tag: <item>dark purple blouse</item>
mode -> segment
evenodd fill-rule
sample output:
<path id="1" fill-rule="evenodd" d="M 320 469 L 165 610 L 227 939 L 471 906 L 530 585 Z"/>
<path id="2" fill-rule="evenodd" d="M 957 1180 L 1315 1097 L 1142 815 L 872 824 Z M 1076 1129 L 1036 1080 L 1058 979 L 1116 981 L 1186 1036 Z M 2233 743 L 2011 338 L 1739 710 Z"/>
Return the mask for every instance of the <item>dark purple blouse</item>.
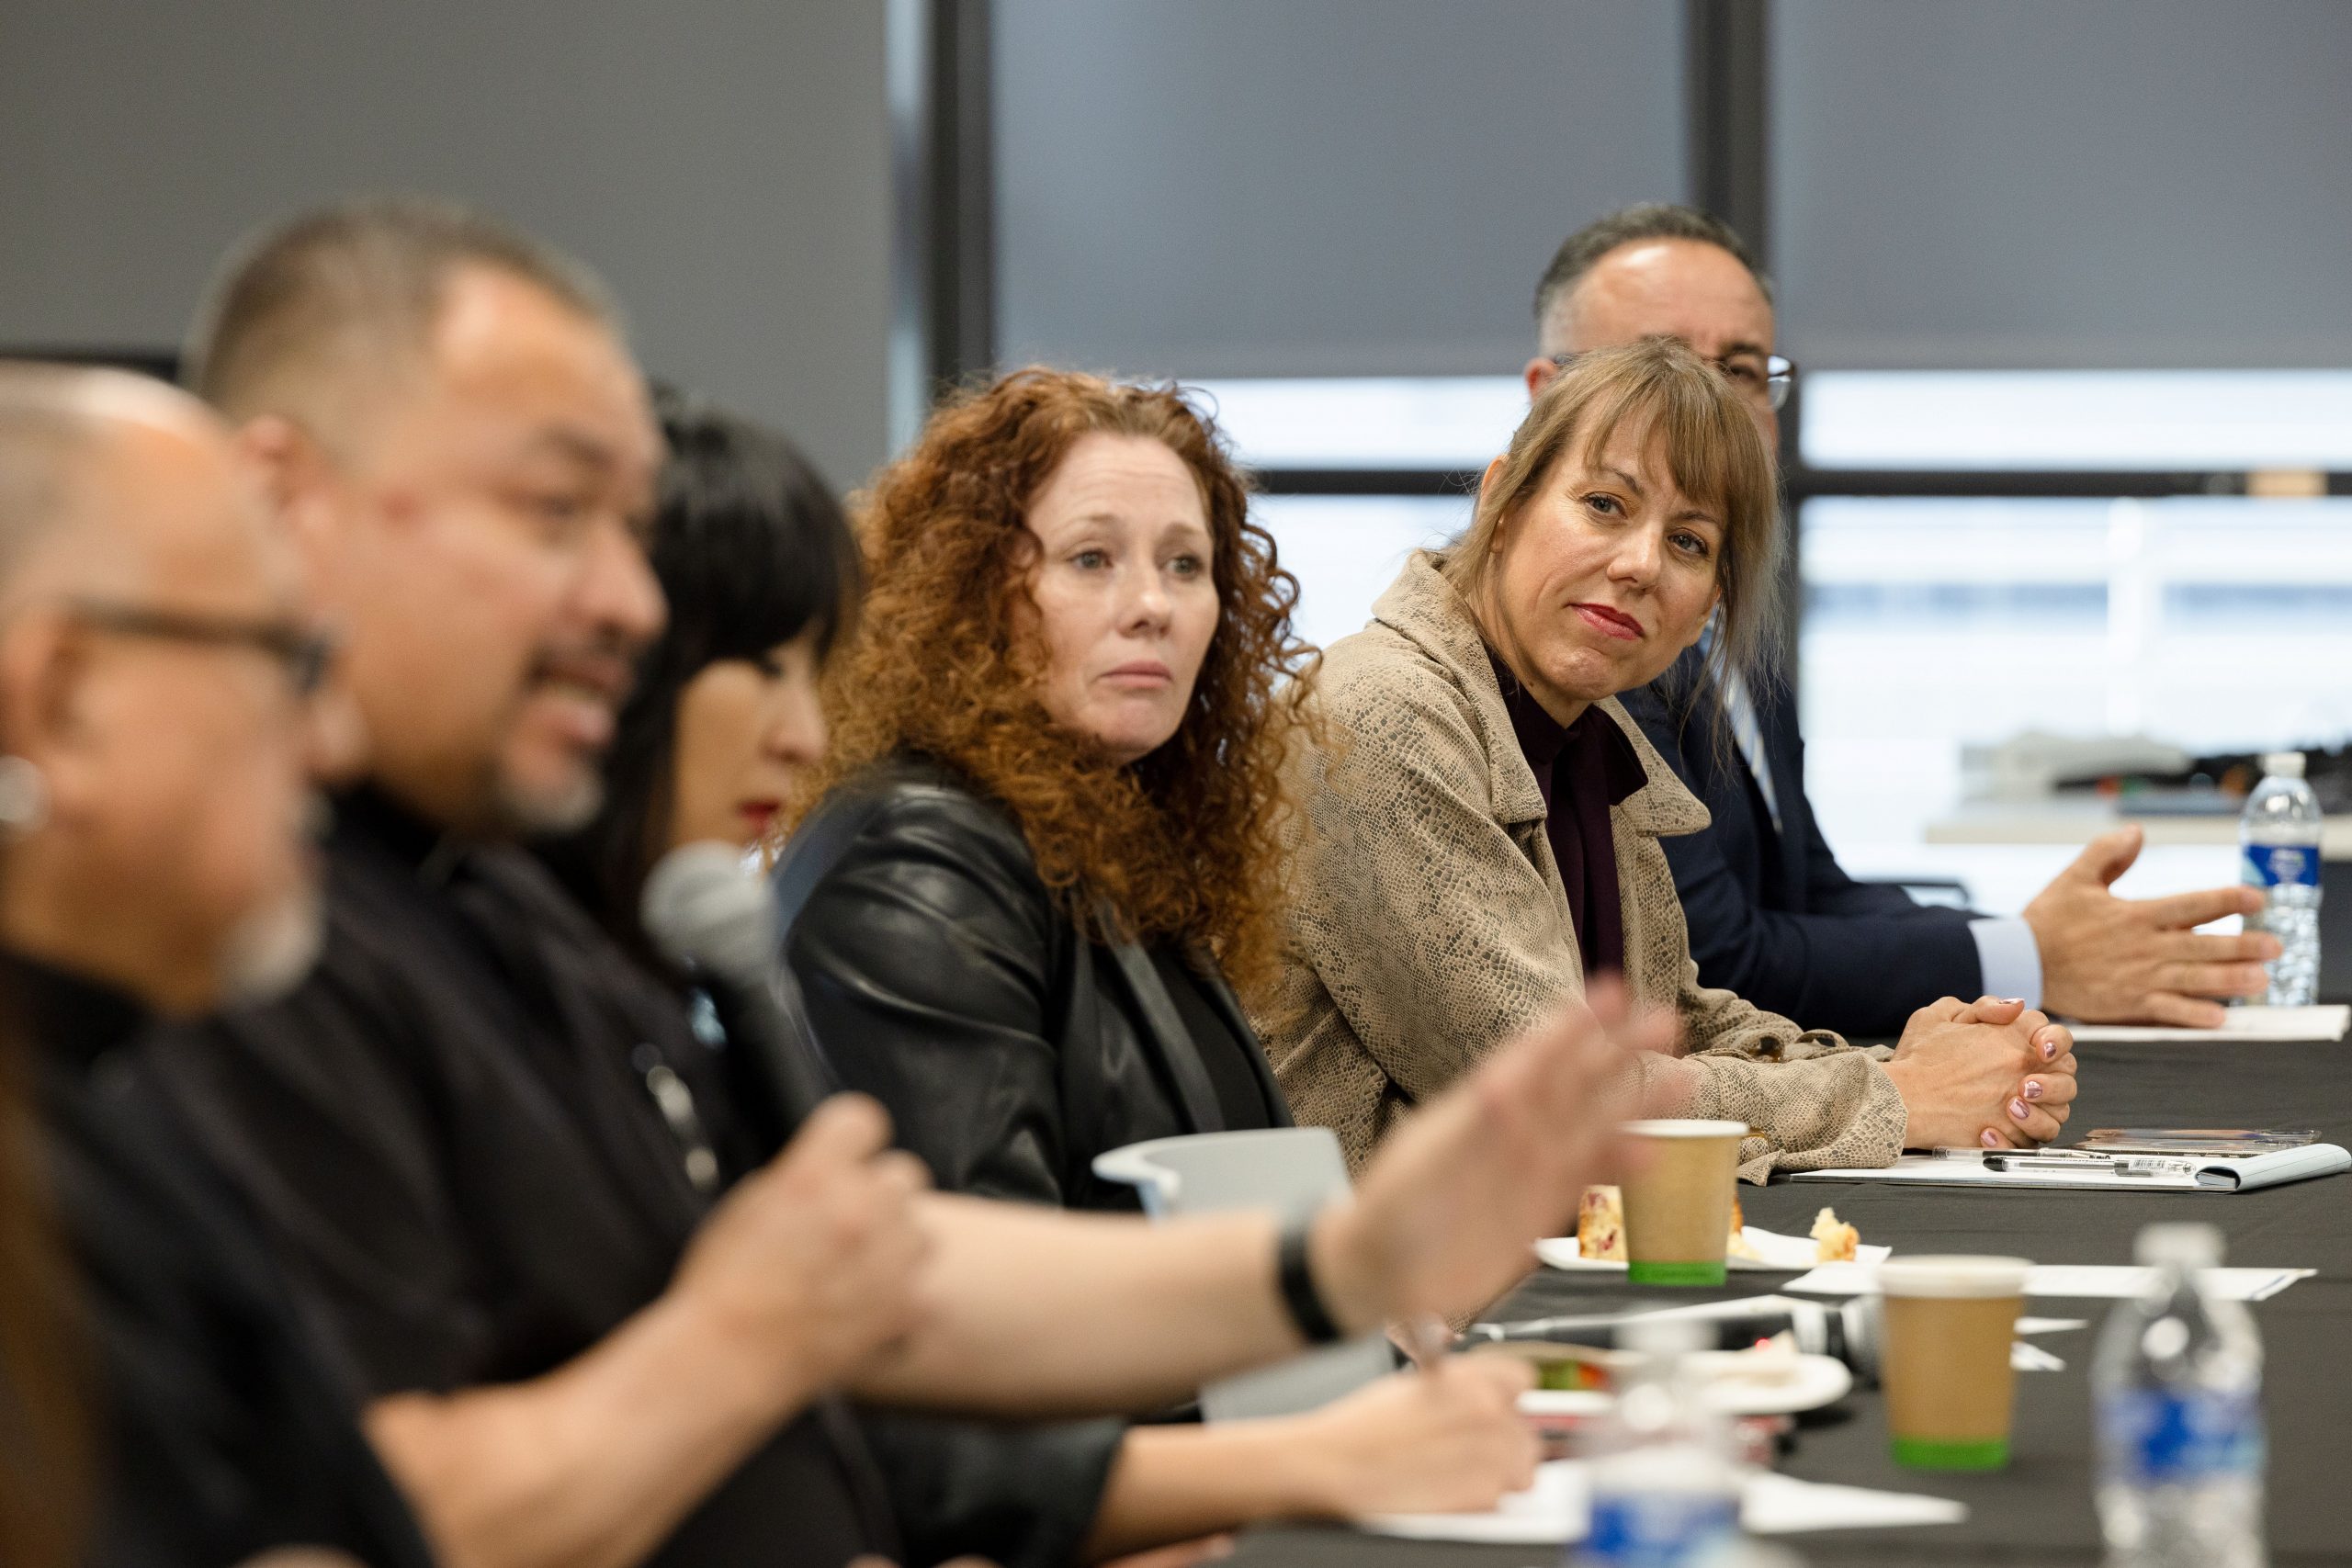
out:
<path id="1" fill-rule="evenodd" d="M 1623 970 L 1624 937 L 1618 871 L 1610 810 L 1645 784 L 1646 775 L 1635 749 L 1622 728 L 1595 705 L 1565 728 L 1550 716 L 1492 650 L 1488 653 L 1521 752 L 1533 774 L 1546 807 L 1545 832 L 1558 866 L 1587 977 Z"/>

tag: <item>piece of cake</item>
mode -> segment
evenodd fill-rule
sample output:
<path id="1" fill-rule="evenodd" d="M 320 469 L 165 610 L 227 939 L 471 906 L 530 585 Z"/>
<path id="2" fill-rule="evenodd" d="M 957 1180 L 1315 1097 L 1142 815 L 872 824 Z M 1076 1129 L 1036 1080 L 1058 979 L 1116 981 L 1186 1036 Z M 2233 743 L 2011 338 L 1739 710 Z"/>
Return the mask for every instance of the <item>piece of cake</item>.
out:
<path id="1" fill-rule="evenodd" d="M 1623 1220 L 1621 1190 L 1614 1185 L 1587 1187 L 1580 1201 L 1577 1223 L 1578 1257 L 1587 1259 L 1623 1262 L 1626 1257 L 1623 1237 Z"/>
<path id="2" fill-rule="evenodd" d="M 1726 1244 L 1726 1258 L 1761 1261 L 1761 1256 L 1745 1235 L 1744 1214 L 1736 1194 L 1732 1203 Z"/>
<path id="3" fill-rule="evenodd" d="M 1823 1263 L 1851 1261 L 1856 1260 L 1859 1235 L 1857 1227 L 1838 1219 L 1833 1208 L 1826 1206 L 1820 1210 L 1809 1234 L 1815 1243 L 1817 1261 Z"/>

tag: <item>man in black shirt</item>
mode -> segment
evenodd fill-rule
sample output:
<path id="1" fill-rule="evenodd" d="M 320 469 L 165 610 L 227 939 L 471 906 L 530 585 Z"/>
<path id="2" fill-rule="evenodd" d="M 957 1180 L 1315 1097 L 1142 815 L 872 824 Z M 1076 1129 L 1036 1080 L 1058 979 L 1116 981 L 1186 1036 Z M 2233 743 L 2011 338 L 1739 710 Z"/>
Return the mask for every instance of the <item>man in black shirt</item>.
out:
<path id="1" fill-rule="evenodd" d="M 1475 1307 L 1527 1267 L 1529 1242 L 1562 1224 L 1607 1134 L 1592 1103 L 1615 1059 L 1589 1018 L 1510 1050 L 1463 1094 L 1426 1111 L 1349 1202 L 1290 1228 L 1248 1214 L 1154 1228 L 931 1195 L 872 1102 L 842 1096 L 812 1113 L 785 1153 L 716 1198 L 730 1130 L 676 1005 L 628 967 L 512 840 L 576 824 L 593 811 L 614 713 L 662 607 L 636 537 L 660 453 L 638 375 L 594 285 L 529 241 L 460 210 L 402 201 L 364 204 L 300 219 L 251 250 L 214 296 L 191 355 L 198 389 L 232 416 L 307 555 L 318 598 L 347 635 L 346 688 L 371 738 L 366 777 L 343 795 L 330 855 L 328 944 L 318 974 L 287 1001 L 229 1013 L 175 1053 L 176 1093 L 267 1218 L 366 1380 L 368 1430 L 447 1553 L 471 1563 L 840 1562 L 897 1544 L 862 1444 L 828 1397 L 836 1389 L 879 1403 L 1035 1417 L 1147 1406 L 1299 1347 L 1303 1326 L 1357 1333 L 1392 1315 Z M 1099 1497 L 1118 1488 L 1102 1442 L 1092 1474 L 1077 1461 L 1017 1478 L 1070 1510 L 1056 1556 L 1074 1554 Z"/>
<path id="2" fill-rule="evenodd" d="M 99 1483 L 88 1560 L 129 1568 L 211 1568 L 288 1544 L 331 1546 L 376 1564 L 423 1565 L 427 1554 L 405 1507 L 358 1432 L 353 1394 L 298 1321 L 263 1241 L 151 1097 L 136 1042 L 154 1011 L 187 1014 L 297 981 L 317 948 L 314 873 L 303 827 L 316 730 L 306 693 L 324 651 L 294 611 L 291 564 L 240 481 L 225 429 L 195 401 L 160 384 L 120 373 L 0 364 L 0 824 L 10 840 L 0 896 L 0 980 L 14 1025 L 31 1052 L 49 1190 L 76 1261 L 96 1359 Z"/>

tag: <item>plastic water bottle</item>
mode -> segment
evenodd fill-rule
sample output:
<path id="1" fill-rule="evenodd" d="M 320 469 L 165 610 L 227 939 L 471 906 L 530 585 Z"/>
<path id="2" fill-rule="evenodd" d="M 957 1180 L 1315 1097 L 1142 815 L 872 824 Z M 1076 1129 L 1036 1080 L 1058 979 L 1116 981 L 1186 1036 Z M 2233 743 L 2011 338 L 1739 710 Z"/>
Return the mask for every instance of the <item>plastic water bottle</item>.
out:
<path id="1" fill-rule="evenodd" d="M 2299 752 L 2273 752 L 2262 757 L 2265 775 L 2248 799 L 2240 825 L 2244 882 L 2264 892 L 2265 911 L 2248 920 L 2248 929 L 2267 931 L 2281 942 L 2283 954 L 2267 966 L 2271 982 L 2265 1000 L 2274 1006 L 2305 1006 L 2314 1001 L 2319 974 L 2318 918 L 2323 816 L 2304 774 L 2304 757 Z"/>
<path id="2" fill-rule="evenodd" d="M 2137 1259 L 2156 1271 L 2144 1295 L 2118 1304 L 2099 1339 L 2094 1371 L 2099 1460 L 2098 1504 L 2110 1568 L 2261 1568 L 2266 1560 L 2262 1526 L 2264 1442 L 2259 1400 L 2261 1351 L 2250 1317 L 2243 1306 L 2200 1289 L 2198 1273 L 2219 1264 L 2222 1237 L 2211 1224 L 2148 1225 L 2138 1237 Z"/>
<path id="3" fill-rule="evenodd" d="M 1590 1526 L 1586 1541 L 1566 1560 L 1577 1568 L 1694 1568 L 1739 1536 L 1739 1482 L 1726 1419 L 1704 1400 L 1687 1370 L 1688 1358 L 1702 1345 L 1702 1329 L 1694 1323 L 1664 1319 L 1628 1325 L 1625 1344 L 1644 1358 L 1642 1365 L 1620 1381 L 1617 1400 L 1600 1435 L 1590 1468 Z"/>

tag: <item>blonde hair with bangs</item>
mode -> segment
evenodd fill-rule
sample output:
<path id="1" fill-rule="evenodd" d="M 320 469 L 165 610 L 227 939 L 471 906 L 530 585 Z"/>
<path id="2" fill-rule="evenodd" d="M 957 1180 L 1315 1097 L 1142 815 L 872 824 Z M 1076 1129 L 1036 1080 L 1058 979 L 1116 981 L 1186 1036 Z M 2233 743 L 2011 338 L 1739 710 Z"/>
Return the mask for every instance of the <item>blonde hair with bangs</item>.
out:
<path id="1" fill-rule="evenodd" d="M 1641 431 L 1647 446 L 1662 446 L 1667 468 L 1681 493 L 1722 518 L 1724 536 L 1716 562 L 1721 616 L 1705 661 L 1710 675 L 1734 670 L 1751 680 L 1770 663 L 1781 636 L 1781 542 L 1773 457 L 1746 401 L 1712 365 L 1677 339 L 1652 336 L 1631 344 L 1582 354 L 1553 378 L 1517 428 L 1500 463 L 1481 489 L 1471 524 L 1440 556 L 1440 571 L 1474 609 L 1482 609 L 1504 531 L 1565 459 L 1578 449 L 1594 456 L 1606 449 L 1621 427 Z"/>

